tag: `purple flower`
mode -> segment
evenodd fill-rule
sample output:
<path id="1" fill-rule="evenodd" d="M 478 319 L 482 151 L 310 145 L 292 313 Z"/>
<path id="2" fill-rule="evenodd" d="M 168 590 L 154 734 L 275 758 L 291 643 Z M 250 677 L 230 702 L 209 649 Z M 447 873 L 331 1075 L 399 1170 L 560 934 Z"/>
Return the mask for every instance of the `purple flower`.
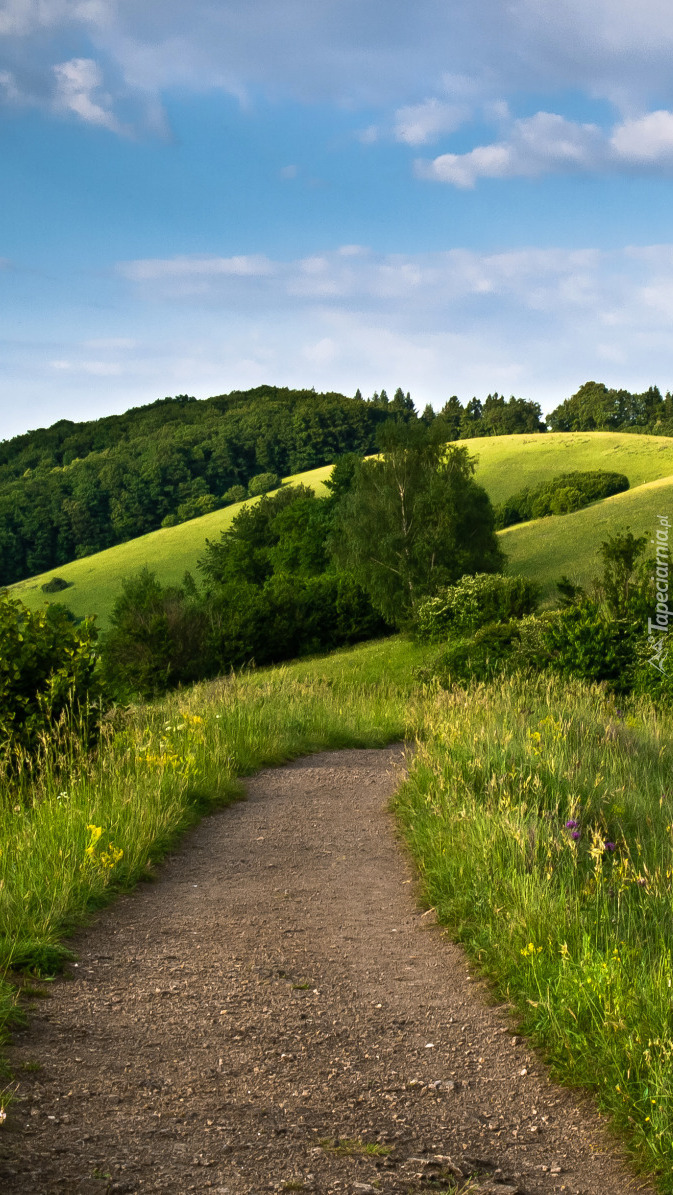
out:
<path id="1" fill-rule="evenodd" d="M 616 845 L 614 842 L 610 842 L 606 841 L 604 845 L 605 850 L 609 852 L 614 852 L 616 849 Z"/>
<path id="2" fill-rule="evenodd" d="M 571 836 L 574 841 L 578 841 L 581 837 L 581 836 L 580 832 L 576 830 L 572 832 Z"/>
<path id="3" fill-rule="evenodd" d="M 576 829 L 579 823 L 574 819 L 570 819 L 565 823 L 566 829 Z"/>
<path id="4" fill-rule="evenodd" d="M 646 884 L 646 879 L 640 877 L 637 881 L 638 885 L 644 887 Z"/>

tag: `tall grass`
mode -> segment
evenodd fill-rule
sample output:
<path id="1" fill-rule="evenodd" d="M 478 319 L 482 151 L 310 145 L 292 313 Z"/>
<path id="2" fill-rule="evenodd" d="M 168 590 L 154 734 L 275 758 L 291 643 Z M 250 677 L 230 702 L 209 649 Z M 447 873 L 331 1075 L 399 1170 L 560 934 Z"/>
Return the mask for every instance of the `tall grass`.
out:
<path id="1" fill-rule="evenodd" d="M 639 1161 L 661 1175 L 661 1191 L 673 1192 L 673 916 L 671 881 L 673 869 L 673 721 L 642 702 L 621 710 L 600 690 L 541 678 L 435 695 L 425 708 L 425 733 L 412 770 L 395 803 L 422 876 L 427 897 L 440 919 L 493 979 L 497 993 L 518 1008 L 523 1027 L 543 1048 L 557 1078 L 595 1090 L 602 1108 L 611 1113 Z"/>

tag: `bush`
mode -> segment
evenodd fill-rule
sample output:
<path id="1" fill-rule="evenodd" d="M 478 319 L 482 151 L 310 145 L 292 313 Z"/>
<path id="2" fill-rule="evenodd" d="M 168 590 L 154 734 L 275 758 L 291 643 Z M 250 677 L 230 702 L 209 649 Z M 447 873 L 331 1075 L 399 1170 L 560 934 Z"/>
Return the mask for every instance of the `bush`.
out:
<path id="1" fill-rule="evenodd" d="M 186 593 L 184 587 L 162 587 L 154 574 L 146 568 L 123 582 L 122 592 L 115 603 L 111 617 L 111 629 L 104 638 L 102 650 L 102 670 L 106 685 L 116 697 L 124 699 L 138 695 L 150 698 L 179 683 L 190 683 L 210 674 L 205 651 L 206 619 L 194 597 Z"/>
<path id="2" fill-rule="evenodd" d="M 262 495 L 280 486 L 281 480 L 275 473 L 267 472 L 255 476 L 248 482 L 248 495 L 251 497 Z"/>
<path id="3" fill-rule="evenodd" d="M 575 511 L 581 508 L 585 503 L 583 494 L 578 488 L 570 486 L 564 486 L 556 490 L 549 501 L 549 512 L 554 515 L 561 515 Z"/>
<path id="4" fill-rule="evenodd" d="M 508 577 L 497 574 L 464 575 L 456 585 L 449 587 L 440 594 L 419 603 L 414 620 L 414 633 L 420 641 L 430 642 L 476 630 L 491 623 L 508 622 L 534 612 L 539 602 L 539 588 L 536 583 L 520 576 Z"/>
<path id="5" fill-rule="evenodd" d="M 95 646 L 97 635 L 93 622 L 88 620 L 78 625 L 64 607 L 52 606 L 47 610 L 33 612 L 16 599 L 5 593 L 0 595 L 0 738 L 3 752 L 10 755 L 21 749 L 34 753 L 63 717 L 73 716 L 92 726 L 95 716 L 90 707 L 100 693 L 94 674 L 96 662 Z"/>
<path id="6" fill-rule="evenodd" d="M 561 611 L 548 623 L 544 640 L 551 654 L 552 667 L 562 675 L 588 681 L 607 681 L 615 691 L 626 692 L 631 688 L 636 659 L 637 629 L 630 619 L 609 617 L 594 599 L 586 599 Z"/>
<path id="7" fill-rule="evenodd" d="M 261 665 L 327 650 L 382 634 L 390 629 L 378 613 L 374 611 L 366 594 L 353 578 L 347 574 L 328 573 L 312 577 L 276 573 L 261 586 L 242 582 L 227 584 L 205 597 L 211 626 L 208 653 L 220 671 L 254 662 Z"/>
<path id="8" fill-rule="evenodd" d="M 168 528 L 172 527 L 177 526 L 180 522 L 178 515 L 173 513 L 165 516 L 161 523 L 161 528 Z"/>
<path id="9" fill-rule="evenodd" d="M 231 504 L 243 501 L 249 495 L 245 487 L 241 485 L 232 485 L 222 496 L 222 501 L 226 504 Z"/>
<path id="10" fill-rule="evenodd" d="M 72 582 L 67 581 L 61 577 L 55 576 L 41 586 L 42 592 L 49 594 L 60 592 L 67 588 L 73 586 Z"/>
<path id="11" fill-rule="evenodd" d="M 428 664 L 415 671 L 416 679 L 426 683 L 435 679 L 445 689 L 457 684 L 466 684 L 473 680 L 486 681 L 503 672 L 524 672 L 532 668 L 538 673 L 552 663 L 552 655 L 546 641 L 548 624 L 553 615 L 547 614 L 540 617 L 532 615 L 506 622 L 493 622 L 479 629 L 471 636 L 464 636 L 452 641 Z"/>

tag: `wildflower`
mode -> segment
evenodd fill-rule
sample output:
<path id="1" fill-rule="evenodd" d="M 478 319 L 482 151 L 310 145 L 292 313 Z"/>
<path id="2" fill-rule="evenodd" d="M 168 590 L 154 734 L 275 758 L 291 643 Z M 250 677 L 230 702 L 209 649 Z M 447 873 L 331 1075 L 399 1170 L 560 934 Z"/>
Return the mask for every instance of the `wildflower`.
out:
<path id="1" fill-rule="evenodd" d="M 92 824 L 88 824 L 87 827 L 90 833 L 90 840 L 88 845 L 85 850 L 85 854 L 92 859 L 95 857 L 95 849 L 102 832 L 102 827 L 99 827 Z"/>
<path id="2" fill-rule="evenodd" d="M 580 832 L 576 830 L 572 832 L 571 836 L 574 841 L 576 841 L 580 840 L 581 836 Z"/>
<path id="3" fill-rule="evenodd" d="M 577 820 L 573 819 L 569 819 L 565 824 L 565 827 L 572 830 L 577 828 L 579 824 Z"/>
<path id="4" fill-rule="evenodd" d="M 640 886 L 646 886 L 646 879 L 644 878 L 638 878 L 636 883 Z"/>
<path id="5" fill-rule="evenodd" d="M 605 841 L 604 846 L 605 850 L 609 852 L 614 852 L 616 849 L 616 844 L 613 842 Z"/>

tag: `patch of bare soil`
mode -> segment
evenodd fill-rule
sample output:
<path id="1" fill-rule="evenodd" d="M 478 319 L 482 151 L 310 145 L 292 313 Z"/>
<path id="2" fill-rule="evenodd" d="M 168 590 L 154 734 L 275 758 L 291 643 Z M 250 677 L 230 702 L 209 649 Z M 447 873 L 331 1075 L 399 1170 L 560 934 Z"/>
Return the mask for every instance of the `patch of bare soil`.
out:
<path id="1" fill-rule="evenodd" d="M 9 1195 L 206 1191 L 239 1195 L 273 1190 L 353 1193 L 459 1191 L 626 1195 L 639 1189 L 592 1107 L 548 1081 L 543 1064 L 511 1030 L 505 1010 L 489 1006 L 460 951 L 415 904 L 414 877 L 386 807 L 404 764 L 403 748 L 326 753 L 259 775 L 248 783 L 248 800 L 203 821 L 162 869 L 160 881 L 118 901 L 74 941 L 80 961 L 36 1008 L 29 1029 L 18 1035 L 10 1057 L 20 1079 L 19 1098 L 0 1137 L 0 1189 Z M 43 1064 L 39 1072 L 20 1069 L 35 1059 Z"/>

